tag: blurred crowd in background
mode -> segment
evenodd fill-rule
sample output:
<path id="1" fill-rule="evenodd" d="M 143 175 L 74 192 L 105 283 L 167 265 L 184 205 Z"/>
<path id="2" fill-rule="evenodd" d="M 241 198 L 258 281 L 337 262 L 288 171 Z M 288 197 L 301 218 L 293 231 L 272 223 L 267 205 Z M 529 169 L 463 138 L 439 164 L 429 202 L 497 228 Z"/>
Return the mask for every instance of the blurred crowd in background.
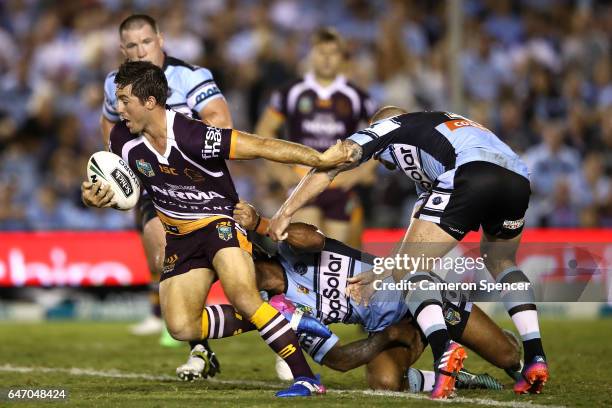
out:
<path id="1" fill-rule="evenodd" d="M 127 212 L 85 209 L 80 201 L 80 184 L 85 178 L 85 163 L 92 152 L 103 149 L 99 128 L 104 77 L 122 62 L 119 45 L 118 25 L 129 13 L 148 13 L 159 21 L 168 54 L 210 69 L 230 105 L 235 128 L 251 132 L 273 89 L 301 75 L 306 68 L 310 33 L 321 26 L 334 26 L 347 40 L 350 57 L 346 71 L 349 78 L 371 94 L 378 105 L 393 104 L 412 110 L 450 110 L 447 14 L 444 1 L 324 0 L 132 0 L 67 0 L 63 1 L 7 0 L 0 2 L 0 230 L 45 229 L 131 229 L 135 218 Z M 460 64 L 463 73 L 465 104 L 463 114 L 489 128 L 524 157 L 530 169 L 533 194 L 527 220 L 529 226 L 583 227 L 612 226 L 612 7 L 608 2 L 548 0 L 464 0 L 464 33 Z M 397 227 L 408 224 L 415 188 L 405 176 L 381 169 L 377 183 L 361 189 L 368 226 Z M 284 201 L 285 191 L 262 177 L 256 161 L 233 166 L 235 182 L 242 198 L 256 202 L 268 216 Z"/>

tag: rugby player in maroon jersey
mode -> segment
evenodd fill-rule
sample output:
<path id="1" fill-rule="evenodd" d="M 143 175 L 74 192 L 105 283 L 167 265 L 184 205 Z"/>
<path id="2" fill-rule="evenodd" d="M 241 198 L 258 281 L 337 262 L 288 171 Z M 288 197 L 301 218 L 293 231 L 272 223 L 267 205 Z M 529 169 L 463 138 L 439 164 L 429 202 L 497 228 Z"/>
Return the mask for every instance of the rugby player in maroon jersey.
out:
<path id="1" fill-rule="evenodd" d="M 308 59 L 311 68 L 305 75 L 273 93 L 268 107 L 264 112 L 255 129 L 255 133 L 269 137 L 277 137 L 282 126 L 286 124 L 286 139 L 323 151 L 333 145 L 337 139 L 343 139 L 357 130 L 360 124 L 367 123 L 375 111 L 375 105 L 369 95 L 346 78 L 343 72 L 347 62 L 346 47 L 342 38 L 335 30 L 328 28 L 321 28 L 313 34 L 311 50 Z M 317 226 L 329 236 L 358 248 L 361 244 L 360 239 L 363 226 L 363 210 L 354 187 L 359 184 L 368 184 L 374 181 L 375 163 L 368 163 L 362 167 L 340 175 L 328 189 L 296 214 L 294 219 Z M 304 167 L 295 166 L 292 171 L 279 171 L 277 163 L 269 163 L 271 178 L 276 179 L 287 189 L 294 188 L 309 169 Z"/>
<path id="2" fill-rule="evenodd" d="M 160 284 L 160 298 L 164 320 L 171 335 L 177 340 L 190 341 L 203 339 L 202 315 L 208 290 L 215 280 L 219 279 L 229 300 L 241 315 L 253 323 L 266 343 L 290 365 L 295 381 L 292 386 L 276 394 L 281 397 L 306 396 L 324 392 L 325 388 L 311 371 L 301 351 L 297 338 L 288 321 L 274 308 L 262 300 L 256 287 L 253 261 L 250 255 L 251 247 L 244 230 L 231 218 L 238 197 L 226 165 L 225 159 L 239 160 L 261 158 L 286 163 L 300 164 L 321 169 L 331 168 L 348 161 L 347 151 L 340 142 L 323 153 L 296 143 L 260 137 L 235 130 L 215 128 L 165 108 L 168 86 L 163 71 L 152 63 L 137 61 L 123 63 L 116 76 L 118 111 L 122 119 L 111 131 L 110 150 L 123 158 L 140 178 L 142 185 L 150 195 L 166 231 L 165 261 Z M 89 206 L 108 207 L 113 205 L 113 193 L 105 184 L 84 182 L 82 186 L 83 201 Z"/>
<path id="3" fill-rule="evenodd" d="M 195 66 L 166 54 L 163 49 L 164 39 L 155 19 L 146 14 L 132 14 L 123 20 L 118 28 L 121 54 L 129 61 L 149 61 L 163 69 L 170 88 L 170 96 L 166 102 L 169 107 L 188 116 L 198 118 L 211 125 L 219 127 L 232 127 L 232 120 L 226 101 L 214 80 L 210 71 L 203 67 Z M 141 238 L 149 269 L 154 281 L 150 288 L 151 314 L 139 323 L 131 327 L 130 331 L 136 335 L 147 335 L 162 332 L 160 343 L 165 346 L 175 346 L 180 344 L 171 338 L 163 327 L 159 297 L 158 281 L 163 269 L 164 253 L 166 243 L 164 228 L 157 215 L 150 197 L 146 193 L 140 198 L 137 210 L 137 226 L 141 234 Z M 182 379 L 189 380 L 199 376 L 214 376 L 220 368 L 219 362 L 206 341 L 190 342 L 190 357 L 187 363 L 177 368 L 177 375 Z M 100 123 L 104 144 L 108 145 L 111 129 L 120 119 L 117 110 L 116 87 L 114 81 L 116 70 L 107 75 L 104 85 L 104 101 Z"/>

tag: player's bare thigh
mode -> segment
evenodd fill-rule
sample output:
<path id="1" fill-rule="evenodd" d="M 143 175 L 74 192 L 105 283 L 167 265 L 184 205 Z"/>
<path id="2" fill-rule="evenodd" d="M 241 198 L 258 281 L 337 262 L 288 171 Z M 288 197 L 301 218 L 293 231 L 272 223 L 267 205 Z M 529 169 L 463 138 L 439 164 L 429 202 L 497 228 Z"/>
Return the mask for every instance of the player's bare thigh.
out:
<path id="1" fill-rule="evenodd" d="M 413 218 L 409 227 L 402 241 L 398 250 L 399 254 L 417 258 L 422 257 L 426 259 L 433 258 L 442 257 L 455 247 L 458 241 L 439 227 L 438 225 L 432 222 Z M 419 272 L 408 270 L 398 270 L 394 271 L 394 279 L 398 281 L 410 272 Z"/>
<path id="2" fill-rule="evenodd" d="M 251 255 L 246 251 L 238 247 L 228 247 L 220 250 L 215 254 L 213 261 L 213 265 L 226 294 L 231 304 L 236 308 L 238 312 L 244 316 L 252 317 L 263 302 L 256 285 L 255 269 Z"/>
<path id="3" fill-rule="evenodd" d="M 147 222 L 143 227 L 142 240 L 145 253 L 150 271 L 157 277 L 159 277 L 163 268 L 165 253 L 166 240 L 165 231 L 159 217 L 154 217 Z"/>
<path id="4" fill-rule="evenodd" d="M 520 365 L 520 346 L 516 343 L 477 306 L 473 304 L 471 312 L 461 338 L 459 342 L 474 351 L 486 360 L 497 367 L 505 369 L 509 368 L 514 369 L 518 369 Z"/>
<path id="5" fill-rule="evenodd" d="M 199 268 L 164 280 L 160 284 L 159 293 L 162 312 L 168 331 L 175 339 L 186 341 L 201 339 L 201 319 L 207 296 L 215 277 L 214 271 L 207 268 Z"/>

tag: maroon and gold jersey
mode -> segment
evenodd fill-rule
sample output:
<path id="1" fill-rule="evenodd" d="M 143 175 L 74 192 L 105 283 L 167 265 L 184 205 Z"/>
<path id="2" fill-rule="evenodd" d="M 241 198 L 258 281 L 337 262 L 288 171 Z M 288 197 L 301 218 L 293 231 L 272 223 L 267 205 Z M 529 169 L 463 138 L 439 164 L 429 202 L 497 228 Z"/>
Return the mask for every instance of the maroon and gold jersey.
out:
<path id="1" fill-rule="evenodd" d="M 313 148 L 319 151 L 324 151 L 333 145 L 337 139 L 344 139 L 356 131 L 361 121 L 368 121 L 374 112 L 375 105 L 367 94 L 340 75 L 329 86 L 324 87 L 317 83 L 313 74 L 309 73 L 299 80 L 280 90 L 273 93 L 270 104 L 271 108 L 284 117 L 287 124 L 287 139 Z"/>
<path id="2" fill-rule="evenodd" d="M 191 119 L 172 110 L 166 110 L 167 128 L 167 145 L 163 155 L 155 149 L 144 136 L 131 134 L 123 122 L 116 124 L 112 130 L 110 138 L 110 150 L 121 157 L 140 178 L 141 184 L 152 199 L 159 217 L 168 233 L 185 234 L 200 228 L 219 218 L 231 218 L 234 206 L 238 201 L 238 196 L 224 159 L 231 158 L 235 135 L 232 129 L 223 129 L 207 126 L 203 122 Z"/>

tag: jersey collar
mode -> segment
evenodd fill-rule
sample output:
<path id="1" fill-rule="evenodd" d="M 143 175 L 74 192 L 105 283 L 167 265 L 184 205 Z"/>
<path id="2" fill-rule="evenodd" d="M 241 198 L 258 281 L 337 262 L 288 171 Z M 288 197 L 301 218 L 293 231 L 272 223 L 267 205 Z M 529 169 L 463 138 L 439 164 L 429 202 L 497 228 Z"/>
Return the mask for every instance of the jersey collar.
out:
<path id="1" fill-rule="evenodd" d="M 319 98 L 325 100 L 330 99 L 332 94 L 340 88 L 346 84 L 346 77 L 343 75 L 338 75 L 332 83 L 326 87 L 324 87 L 316 81 L 315 76 L 313 72 L 309 72 L 304 75 L 304 80 L 317 94 Z"/>
<path id="2" fill-rule="evenodd" d="M 169 165 L 168 159 L 170 155 L 172 147 L 175 143 L 175 138 L 173 125 L 176 114 L 176 112 L 170 109 L 166 109 L 166 122 L 167 132 L 166 149 L 163 155 L 158 152 L 149 142 L 146 137 L 143 137 L 145 146 L 153 153 L 155 154 L 158 161 L 162 164 Z"/>

